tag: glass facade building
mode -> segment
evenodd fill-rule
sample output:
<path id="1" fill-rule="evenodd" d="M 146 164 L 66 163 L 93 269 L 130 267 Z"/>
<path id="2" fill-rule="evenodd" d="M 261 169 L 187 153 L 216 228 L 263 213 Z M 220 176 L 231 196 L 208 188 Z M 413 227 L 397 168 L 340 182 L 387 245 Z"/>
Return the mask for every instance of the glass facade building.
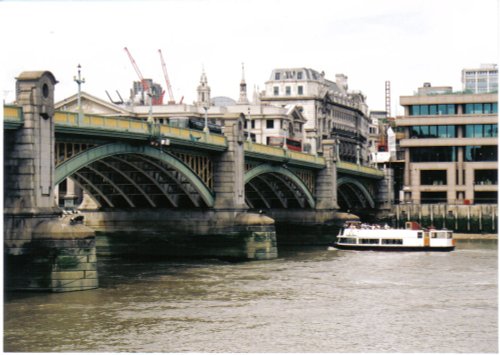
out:
<path id="1" fill-rule="evenodd" d="M 425 84 L 416 95 L 400 97 L 400 101 L 405 110 L 405 115 L 396 119 L 397 129 L 403 133 L 403 138 L 399 141 L 404 160 L 404 168 L 403 187 L 400 194 L 401 203 L 419 203 L 476 204 L 497 203 L 498 147 L 498 96 L 494 93 L 455 92 L 434 89 L 430 84 Z"/>

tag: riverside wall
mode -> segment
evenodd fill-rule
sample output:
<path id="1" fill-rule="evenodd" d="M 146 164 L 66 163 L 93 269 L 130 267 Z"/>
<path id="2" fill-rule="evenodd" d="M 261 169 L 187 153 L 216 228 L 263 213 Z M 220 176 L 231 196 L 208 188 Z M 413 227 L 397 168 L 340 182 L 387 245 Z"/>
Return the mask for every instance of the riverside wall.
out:
<path id="1" fill-rule="evenodd" d="M 460 234 L 475 235 L 483 235 L 487 234 L 498 235 L 498 205 L 494 204 L 463 205 L 443 204 L 401 204 L 393 207 L 391 213 L 392 224 L 397 227 L 402 227 L 406 221 L 415 221 L 420 223 L 423 227 L 432 226 L 439 228 L 448 228 Z"/>

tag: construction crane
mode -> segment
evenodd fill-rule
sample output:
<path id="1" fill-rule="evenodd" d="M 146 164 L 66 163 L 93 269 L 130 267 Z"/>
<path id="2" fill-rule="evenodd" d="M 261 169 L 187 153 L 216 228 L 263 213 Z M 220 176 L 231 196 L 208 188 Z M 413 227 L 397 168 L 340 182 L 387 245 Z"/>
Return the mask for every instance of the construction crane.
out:
<path id="1" fill-rule="evenodd" d="M 160 56 L 162 67 L 166 83 L 170 100 L 169 99 L 168 104 L 175 104 L 175 100 L 174 99 L 172 90 L 168 75 L 166 65 L 160 48 L 158 51 Z"/>
<path id="2" fill-rule="evenodd" d="M 143 94 L 146 93 L 150 96 L 153 105 L 162 104 L 163 102 L 163 92 L 160 97 L 154 97 L 152 88 L 148 82 L 149 81 L 145 80 L 137 64 L 126 46 L 124 49 L 126 52 L 139 78 L 143 88 Z M 143 100 L 144 102 L 144 98 L 143 96 Z"/>

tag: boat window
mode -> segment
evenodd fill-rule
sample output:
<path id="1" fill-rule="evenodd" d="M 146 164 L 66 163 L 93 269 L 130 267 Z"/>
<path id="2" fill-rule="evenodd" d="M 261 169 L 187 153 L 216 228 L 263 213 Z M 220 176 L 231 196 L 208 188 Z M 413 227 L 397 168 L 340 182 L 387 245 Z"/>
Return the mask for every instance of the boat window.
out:
<path id="1" fill-rule="evenodd" d="M 435 232 L 434 232 L 429 233 L 431 234 L 431 238 L 436 238 L 437 237 L 437 233 Z"/>
<path id="2" fill-rule="evenodd" d="M 452 239 L 452 232 L 447 232 L 446 235 L 447 233 L 447 238 L 450 239 Z"/>
<path id="3" fill-rule="evenodd" d="M 339 241 L 337 242 L 341 243 L 352 244 L 357 244 L 356 238 L 339 238 Z"/>
<path id="4" fill-rule="evenodd" d="M 379 242 L 379 239 L 372 239 L 362 238 L 364 239 L 360 239 L 360 244 L 377 244 L 378 246 Z"/>
<path id="5" fill-rule="evenodd" d="M 401 245 L 403 244 L 403 240 L 401 239 L 382 239 L 382 244 L 387 245 Z"/>
<path id="6" fill-rule="evenodd" d="M 417 235 L 417 237 L 421 239 L 422 237 L 422 232 L 418 232 Z"/>

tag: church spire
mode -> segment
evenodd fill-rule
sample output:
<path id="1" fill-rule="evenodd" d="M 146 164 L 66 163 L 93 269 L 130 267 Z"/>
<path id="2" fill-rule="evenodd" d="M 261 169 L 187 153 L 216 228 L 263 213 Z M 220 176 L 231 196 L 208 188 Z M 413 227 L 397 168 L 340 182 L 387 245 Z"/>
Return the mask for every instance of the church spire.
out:
<path id="1" fill-rule="evenodd" d="M 247 96 L 247 89 L 245 80 L 244 75 L 244 63 L 242 63 L 242 78 L 240 84 L 240 93 L 239 97 L 238 104 L 248 104 L 249 102 Z"/>
<path id="2" fill-rule="evenodd" d="M 208 82 L 207 77 L 205 73 L 204 67 L 202 67 L 202 73 L 200 79 L 200 84 L 199 84 L 197 89 L 198 95 L 198 99 L 197 104 L 205 107 L 209 107 L 210 105 L 210 87 L 208 86 Z"/>

